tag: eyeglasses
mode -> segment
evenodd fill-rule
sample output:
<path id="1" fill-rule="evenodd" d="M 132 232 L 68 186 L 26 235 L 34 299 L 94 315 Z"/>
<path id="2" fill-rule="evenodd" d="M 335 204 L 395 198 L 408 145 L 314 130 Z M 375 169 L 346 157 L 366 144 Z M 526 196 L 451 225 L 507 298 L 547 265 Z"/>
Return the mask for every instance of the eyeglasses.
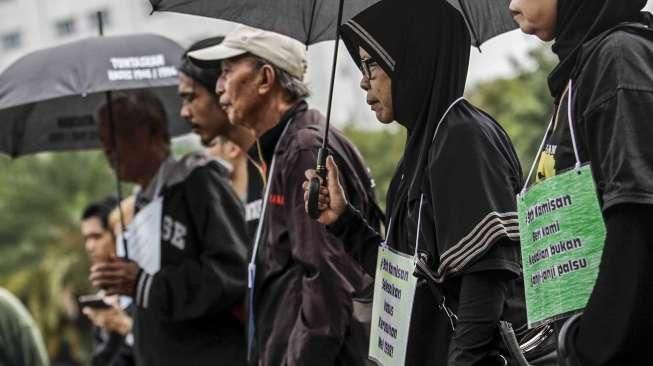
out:
<path id="1" fill-rule="evenodd" d="M 377 67 L 380 65 L 372 58 L 368 58 L 366 59 L 361 59 L 360 61 L 363 74 L 368 80 L 372 80 L 372 72 L 373 68 Z"/>

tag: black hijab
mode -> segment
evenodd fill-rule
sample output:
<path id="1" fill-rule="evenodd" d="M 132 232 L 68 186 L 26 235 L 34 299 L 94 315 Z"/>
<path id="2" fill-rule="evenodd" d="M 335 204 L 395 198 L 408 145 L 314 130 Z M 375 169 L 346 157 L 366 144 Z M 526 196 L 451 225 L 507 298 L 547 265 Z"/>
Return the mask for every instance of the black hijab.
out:
<path id="1" fill-rule="evenodd" d="M 576 66 L 578 56 L 584 43 L 622 22 L 633 21 L 640 21 L 642 17 L 640 11 L 646 5 L 646 0 L 558 0 L 557 21 L 553 51 L 559 57 L 560 63 L 549 76 L 549 85 L 552 95 L 557 98 L 561 95 Z"/>
<path id="2" fill-rule="evenodd" d="M 398 0 L 382 0 L 354 17 L 341 27 L 343 40 L 353 58 L 360 66 L 359 47 L 365 49 L 389 75 L 392 81 L 392 97 L 395 120 L 408 129 L 407 145 L 401 162 L 388 192 L 387 210 L 397 223 L 402 223 L 408 211 L 405 205 L 419 198 L 426 157 L 438 122 L 451 104 L 463 95 L 469 61 L 470 40 L 464 20 L 458 11 L 443 0 L 413 0 L 409 6 Z"/>

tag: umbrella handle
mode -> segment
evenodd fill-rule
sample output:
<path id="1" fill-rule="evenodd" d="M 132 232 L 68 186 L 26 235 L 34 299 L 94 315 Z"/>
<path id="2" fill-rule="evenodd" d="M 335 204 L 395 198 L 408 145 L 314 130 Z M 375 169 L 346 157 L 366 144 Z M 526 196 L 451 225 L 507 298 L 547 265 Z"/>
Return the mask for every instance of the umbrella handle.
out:
<path id="1" fill-rule="evenodd" d="M 315 177 L 310 180 L 309 187 L 307 206 L 308 215 L 314 220 L 316 220 L 321 216 L 321 211 L 318 207 L 320 186 L 326 185 L 327 173 L 326 164 L 327 149 L 323 147 L 319 149 L 316 170 L 317 175 L 323 179 L 320 180 L 319 178 Z"/>

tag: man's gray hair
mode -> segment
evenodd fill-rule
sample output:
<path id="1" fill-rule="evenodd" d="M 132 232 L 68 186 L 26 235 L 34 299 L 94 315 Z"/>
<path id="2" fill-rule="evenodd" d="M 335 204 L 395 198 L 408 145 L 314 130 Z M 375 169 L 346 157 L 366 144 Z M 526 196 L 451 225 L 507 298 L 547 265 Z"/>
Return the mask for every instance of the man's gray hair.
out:
<path id="1" fill-rule="evenodd" d="M 257 68 L 267 65 L 271 66 L 274 69 L 276 77 L 281 87 L 286 93 L 291 101 L 295 101 L 304 99 L 310 96 L 310 91 L 307 85 L 302 81 L 294 77 L 289 73 L 266 60 L 258 56 L 252 55 L 256 61 Z"/>

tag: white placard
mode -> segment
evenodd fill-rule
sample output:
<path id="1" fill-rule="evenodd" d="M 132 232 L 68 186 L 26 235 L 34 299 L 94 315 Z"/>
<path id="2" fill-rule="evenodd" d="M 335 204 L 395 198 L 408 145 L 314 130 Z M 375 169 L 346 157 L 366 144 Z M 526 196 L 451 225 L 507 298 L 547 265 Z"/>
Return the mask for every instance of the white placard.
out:
<path id="1" fill-rule="evenodd" d="M 417 279 L 413 274 L 416 266 L 415 257 L 397 252 L 387 247 L 383 246 L 379 248 L 375 280 L 369 351 L 369 357 L 379 365 L 388 366 L 397 366 L 404 365 L 411 321 L 412 311 Z"/>
<path id="2" fill-rule="evenodd" d="M 129 259 L 135 261 L 146 272 L 152 275 L 156 273 L 160 270 L 161 262 L 161 229 L 163 202 L 163 197 L 159 197 L 140 210 L 132 222 L 128 225 L 125 234 L 129 255 Z M 124 251 L 122 243 L 122 237 L 118 236 L 116 243 L 117 251 L 118 256 L 124 256 Z"/>

